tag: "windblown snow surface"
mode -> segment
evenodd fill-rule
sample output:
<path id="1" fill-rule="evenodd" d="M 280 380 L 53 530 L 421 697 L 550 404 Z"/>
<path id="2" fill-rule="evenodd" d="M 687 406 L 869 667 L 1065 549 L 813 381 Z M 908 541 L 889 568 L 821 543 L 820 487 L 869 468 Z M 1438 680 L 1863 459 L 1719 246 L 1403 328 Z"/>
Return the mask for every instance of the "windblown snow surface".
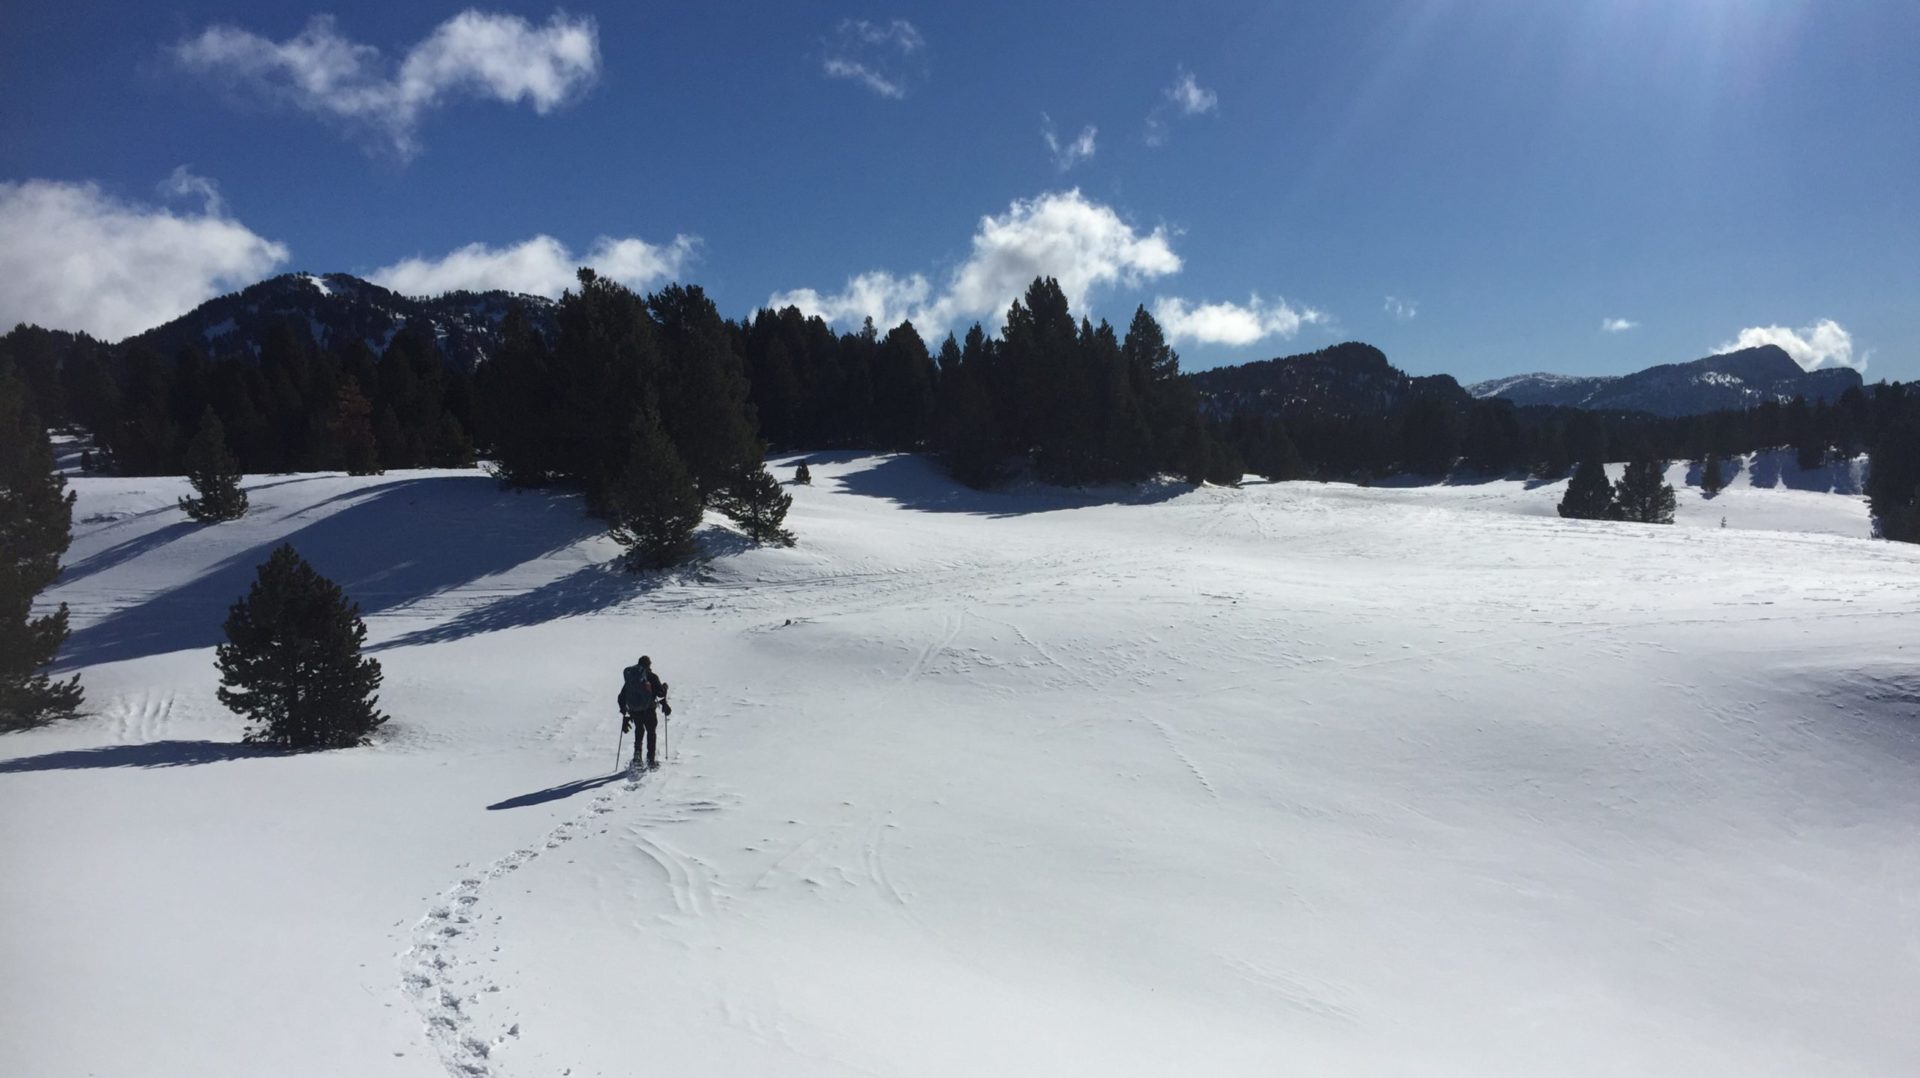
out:
<path id="1" fill-rule="evenodd" d="M 1920 1070 L 1920 549 L 1870 540 L 1859 497 L 1758 485 L 1746 470 L 1713 502 L 1682 490 L 1680 527 L 1569 522 L 1552 515 L 1562 487 L 1507 482 L 1397 489 L 1288 484 L 1098 494 L 965 492 L 915 457 L 823 457 L 794 499 L 795 549 L 751 549 L 709 524 L 704 566 L 659 578 L 630 577 L 573 497 L 505 492 L 473 471 L 252 478 L 246 520 L 200 528 L 174 508 L 182 481 L 81 479 L 69 570 L 46 599 L 70 603 L 75 631 L 60 665 L 85 677 L 87 717 L 0 741 L 0 1072 L 19 1076 L 1022 1075 L 1910 1075 Z M 220 621 L 273 545 L 287 539 L 363 605 L 391 719 L 374 746 L 294 757 L 250 753 L 214 694 Z M 619 669 L 645 651 L 674 689 L 669 764 L 633 783 L 613 774 Z"/>

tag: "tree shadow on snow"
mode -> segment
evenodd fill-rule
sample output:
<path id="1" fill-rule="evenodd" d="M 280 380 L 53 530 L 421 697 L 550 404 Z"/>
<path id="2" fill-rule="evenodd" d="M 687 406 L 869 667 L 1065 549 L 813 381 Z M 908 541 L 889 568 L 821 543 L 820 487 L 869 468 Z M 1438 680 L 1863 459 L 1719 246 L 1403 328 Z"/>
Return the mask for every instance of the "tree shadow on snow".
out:
<path id="1" fill-rule="evenodd" d="M 1817 469 L 1800 469 L 1795 451 L 1791 449 L 1772 449 L 1756 453 L 1752 460 L 1750 486 L 1776 488 L 1825 493 L 1858 494 L 1862 492 L 1862 485 L 1853 461 L 1835 456 Z M 1690 471 L 1690 483 L 1694 473 Z"/>
<path id="2" fill-rule="evenodd" d="M 72 633 L 56 664 L 57 671 L 206 647 L 221 642 L 228 607 L 246 594 L 262 561 L 282 542 L 288 542 L 322 574 L 336 582 L 364 614 L 378 614 L 516 567 L 597 534 L 603 527 L 584 515 L 578 495 L 543 491 L 514 492 L 458 475 L 399 479 L 341 496 L 358 500 L 283 537 L 261 542 L 233 555 L 193 581 L 117 611 Z"/>
<path id="3" fill-rule="evenodd" d="M 585 565 L 562 578 L 463 612 L 444 623 L 417 630 L 367 648 L 368 652 L 381 652 L 405 647 L 450 642 L 477 635 L 538 625 L 566 618 L 588 615 L 616 607 L 673 583 L 704 580 L 703 569 L 708 562 L 755 548 L 744 535 L 708 524 L 696 536 L 697 552 L 690 562 L 669 570 L 633 572 L 616 561 Z"/>
<path id="4" fill-rule="evenodd" d="M 827 478 L 815 476 L 815 485 L 832 485 L 847 493 L 890 501 L 905 508 L 923 511 L 961 513 L 1003 518 L 1046 512 L 1118 504 L 1156 504 L 1193 491 L 1191 484 L 1165 480 L 1105 487 L 1073 488 L 1037 485 L 985 491 L 971 490 L 940 471 L 936 464 L 918 455 L 903 454 L 883 457 L 873 466 Z M 832 454 L 817 454 L 807 458 L 817 463 L 833 463 Z"/>
<path id="5" fill-rule="evenodd" d="M 588 779 L 576 780 L 504 800 L 487 806 L 487 810 L 495 811 L 527 807 L 564 799 L 611 783 L 625 776 L 627 771 L 619 770 L 610 774 Z"/>
<path id="6" fill-rule="evenodd" d="M 191 521 L 178 521 L 100 551 L 79 562 L 64 568 L 58 580 L 62 584 L 68 584 L 109 569 L 164 546 L 205 526 Z"/>
<path id="7" fill-rule="evenodd" d="M 233 760 L 288 755 L 285 750 L 275 747 L 245 743 L 198 740 L 168 740 L 147 743 L 118 745 L 55 752 L 36 756 L 0 761 L 0 773 L 117 768 L 151 769 L 198 765 Z"/>
<path id="8" fill-rule="evenodd" d="M 453 641 L 480 634 L 532 626 L 560 619 L 590 614 L 617 606 L 659 586 L 662 581 L 657 575 L 632 574 L 612 563 L 584 566 L 562 578 L 525 592 L 510 595 L 478 608 L 468 610 L 443 623 L 414 631 L 366 649 L 371 652 Z"/>

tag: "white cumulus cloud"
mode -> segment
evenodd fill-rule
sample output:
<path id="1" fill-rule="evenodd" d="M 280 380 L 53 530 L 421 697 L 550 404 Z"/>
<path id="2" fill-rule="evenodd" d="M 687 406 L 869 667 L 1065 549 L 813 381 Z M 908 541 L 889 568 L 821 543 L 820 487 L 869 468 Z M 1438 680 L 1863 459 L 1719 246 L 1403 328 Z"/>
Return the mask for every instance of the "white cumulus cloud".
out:
<path id="1" fill-rule="evenodd" d="M 1771 344 L 1778 346 L 1805 369 L 1812 370 L 1828 366 L 1842 366 L 1865 370 L 1869 355 L 1854 356 L 1854 343 L 1849 331 L 1831 319 L 1822 319 L 1811 325 L 1796 329 L 1780 326 L 1749 327 L 1742 329 L 1734 339 L 1723 343 L 1715 351 L 1719 353 Z"/>
<path id="2" fill-rule="evenodd" d="M 1005 214 L 982 217 L 972 239 L 970 255 L 951 273 L 938 293 L 923 274 L 900 276 L 877 270 L 851 278 L 840 292 L 825 294 L 809 288 L 775 294 L 767 302 L 776 309 L 791 305 L 834 322 L 852 324 L 867 316 L 884 328 L 908 317 L 926 335 L 937 336 L 965 320 L 980 319 L 996 324 L 1010 305 L 1037 276 L 1055 277 L 1076 313 L 1085 313 L 1084 302 L 1095 289 L 1117 283 L 1134 284 L 1180 271 L 1182 265 L 1163 226 L 1142 233 L 1108 206 L 1087 199 L 1077 188 L 1013 202 Z"/>
<path id="3" fill-rule="evenodd" d="M 1191 342 L 1232 346 L 1249 345 L 1271 337 L 1292 338 L 1303 326 L 1326 321 L 1322 312 L 1309 308 L 1295 308 L 1282 299 L 1269 302 L 1254 294 L 1245 306 L 1230 302 L 1192 303 L 1177 297 L 1160 297 L 1155 300 L 1154 315 L 1172 343 Z"/>
<path id="4" fill-rule="evenodd" d="M 1384 298 L 1383 309 L 1395 320 L 1401 322 L 1407 322 L 1417 318 L 1419 305 L 1418 301 L 1391 295 Z"/>
<path id="5" fill-rule="evenodd" d="M 1638 323 L 1629 319 L 1608 317 L 1603 319 L 1601 326 L 1602 331 L 1608 333 L 1617 333 L 1626 332 L 1638 327 Z"/>
<path id="6" fill-rule="evenodd" d="M 1042 113 L 1042 135 L 1059 171 L 1066 172 L 1076 165 L 1092 158 L 1096 151 L 1097 127 L 1088 124 L 1077 137 L 1066 141 L 1060 139 L 1053 123 L 1048 115 Z"/>
<path id="7" fill-rule="evenodd" d="M 596 79 L 600 64 L 597 27 L 592 19 L 556 13 L 541 27 L 517 16 L 467 10 L 439 25 L 394 65 L 377 48 L 342 37 L 330 16 L 316 15 L 299 35 L 279 43 L 232 25 L 216 25 L 171 47 L 172 59 L 185 69 L 343 123 L 357 133 L 369 135 L 405 159 L 420 151 L 417 130 L 424 113 L 457 97 L 468 96 L 515 104 L 525 101 L 543 115 L 571 101 Z"/>
<path id="8" fill-rule="evenodd" d="M 900 99 L 906 97 L 912 84 L 925 76 L 925 66 L 917 58 L 926 45 L 924 37 L 912 23 L 904 19 L 876 22 L 860 19 L 845 19 L 838 26 L 832 39 L 826 42 L 821 68 L 828 77 L 855 81 L 882 97 Z"/>
<path id="9" fill-rule="evenodd" d="M 666 245 L 655 245 L 636 238 L 599 237 L 589 249 L 576 256 L 559 240 L 543 234 L 514 245 L 495 248 L 476 241 L 436 258 L 410 257 L 373 271 L 368 279 L 402 294 L 428 296 L 459 290 L 477 291 L 500 290 L 556 298 L 575 284 L 577 268 L 591 266 L 602 276 L 639 291 L 677 277 L 694 256 L 699 240 L 682 234 Z"/>
<path id="10" fill-rule="evenodd" d="M 0 183 L 0 314 L 0 327 L 26 322 L 118 340 L 175 318 L 208 299 L 261 279 L 290 257 L 286 246 L 260 236 L 227 215 L 212 182 L 180 168 L 161 186 L 163 191 L 200 197 L 204 205 L 196 212 L 177 213 L 164 207 L 142 205 L 110 196 L 94 184 L 39 180 Z"/>

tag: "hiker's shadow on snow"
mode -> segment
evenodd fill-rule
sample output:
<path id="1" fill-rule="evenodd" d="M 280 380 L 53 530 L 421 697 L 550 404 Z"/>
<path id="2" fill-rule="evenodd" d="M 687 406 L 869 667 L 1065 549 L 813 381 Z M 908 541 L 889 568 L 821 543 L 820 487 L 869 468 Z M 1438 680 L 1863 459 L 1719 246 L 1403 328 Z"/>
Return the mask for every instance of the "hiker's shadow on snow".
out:
<path id="1" fill-rule="evenodd" d="M 564 799 L 609 784 L 626 776 L 627 772 L 623 770 L 587 779 L 577 780 L 511 798 L 486 806 L 489 812 L 533 806 Z"/>
<path id="2" fill-rule="evenodd" d="M 244 743 L 197 740 L 167 740 L 146 743 L 117 745 L 55 752 L 36 756 L 0 761 L 0 773 L 121 768 L 153 769 L 198 765 L 235 760 L 289 755 L 286 751 L 277 747 Z"/>
<path id="3" fill-rule="evenodd" d="M 1152 504 L 1166 501 L 1194 490 L 1190 484 L 1164 480 L 1098 487 L 1072 488 L 1035 485 L 988 491 L 971 490 L 941 472 L 936 464 L 923 457 L 905 454 L 882 458 L 873 466 L 835 476 L 831 481 L 815 477 L 815 486 L 834 486 L 847 493 L 890 501 L 905 508 L 923 511 L 960 513 L 1005 518 L 1045 512 L 1120 504 Z M 817 454 L 808 458 L 815 463 L 832 463 L 831 455 Z"/>
<path id="4" fill-rule="evenodd" d="M 578 495 L 544 491 L 515 492 L 465 477 L 432 476 L 397 479 L 332 499 L 354 501 L 284 536 L 240 551 L 196 579 L 116 611 L 72 634 L 55 667 L 60 671 L 210 646 L 223 640 L 223 624 L 230 606 L 248 592 L 259 566 L 280 542 L 287 542 L 370 616 L 506 571 L 603 531 L 603 526 L 585 516 Z"/>

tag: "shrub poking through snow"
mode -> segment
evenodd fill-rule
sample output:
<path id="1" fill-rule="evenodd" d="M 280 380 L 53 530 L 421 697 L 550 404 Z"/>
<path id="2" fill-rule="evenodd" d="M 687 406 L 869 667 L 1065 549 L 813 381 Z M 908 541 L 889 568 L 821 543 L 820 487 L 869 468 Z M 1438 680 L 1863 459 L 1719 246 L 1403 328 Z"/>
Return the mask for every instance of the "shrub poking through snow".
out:
<path id="1" fill-rule="evenodd" d="M 248 595 L 233 605 L 224 627 L 228 640 L 215 651 L 222 684 L 216 693 L 221 703 L 251 721 L 245 740 L 297 749 L 346 747 L 361 744 L 387 719 L 375 707 L 382 674 L 378 661 L 360 656 L 366 630 L 357 605 L 347 600 L 338 586 L 318 573 L 289 545 L 282 544 L 261 567 Z"/>
<path id="2" fill-rule="evenodd" d="M 222 424 L 213 408 L 209 405 L 203 413 L 198 432 L 188 448 L 185 459 L 188 477 L 197 497 L 180 499 L 179 506 L 193 519 L 204 524 L 238 519 L 248 511 L 248 496 L 239 486 L 241 476 L 237 462 L 228 448 Z"/>
<path id="3" fill-rule="evenodd" d="M 715 499 L 716 507 L 736 523 L 757 543 L 772 543 L 790 547 L 794 542 L 794 536 L 782 526 L 793 498 L 781 490 L 779 481 L 762 465 L 755 468 L 742 470 Z"/>

